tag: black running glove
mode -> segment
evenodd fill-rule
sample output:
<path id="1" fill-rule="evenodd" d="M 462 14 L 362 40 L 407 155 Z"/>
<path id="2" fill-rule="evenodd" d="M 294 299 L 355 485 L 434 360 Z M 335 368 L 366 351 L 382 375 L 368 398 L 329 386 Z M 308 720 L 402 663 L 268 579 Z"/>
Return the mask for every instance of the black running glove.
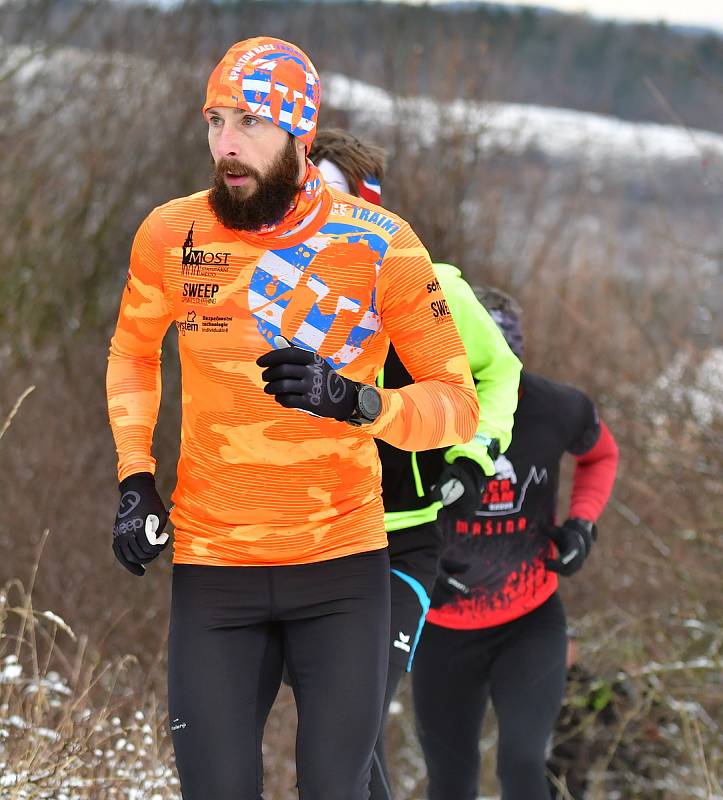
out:
<path id="1" fill-rule="evenodd" d="M 451 559 L 443 559 L 439 563 L 436 581 L 432 592 L 430 606 L 432 608 L 438 608 L 451 602 L 456 598 L 469 596 L 471 591 L 468 585 L 461 581 L 459 576 L 463 575 L 469 568 L 469 564 Z"/>
<path id="2" fill-rule="evenodd" d="M 125 568 L 135 575 L 142 576 L 145 572 L 144 565 L 158 556 L 167 545 L 169 535 L 163 532 L 168 519 L 168 514 L 156 490 L 154 477 L 151 473 L 143 472 L 126 477 L 119 485 L 121 499 L 113 531 L 113 550 L 116 557 Z"/>
<path id="3" fill-rule="evenodd" d="M 588 555 L 597 536 L 596 526 L 591 521 L 578 518 L 570 518 L 561 526 L 550 529 L 547 534 L 556 545 L 558 552 L 558 557 L 554 559 L 547 559 L 545 563 L 546 568 L 563 576 L 570 576 L 580 569 Z"/>
<path id="4" fill-rule="evenodd" d="M 431 492 L 432 499 L 441 502 L 446 510 L 454 512 L 458 517 L 468 517 L 474 515 L 481 503 L 481 494 L 486 481 L 485 475 L 479 464 L 472 459 L 460 457 L 451 464 L 446 465 Z"/>
<path id="5" fill-rule="evenodd" d="M 266 384 L 264 392 L 273 396 L 277 403 L 287 408 L 297 409 L 316 416 L 345 421 L 351 417 L 357 406 L 358 385 L 336 372 L 319 354 L 285 343 L 289 345 L 269 351 L 257 360 L 257 365 L 263 368 L 262 379 Z"/>

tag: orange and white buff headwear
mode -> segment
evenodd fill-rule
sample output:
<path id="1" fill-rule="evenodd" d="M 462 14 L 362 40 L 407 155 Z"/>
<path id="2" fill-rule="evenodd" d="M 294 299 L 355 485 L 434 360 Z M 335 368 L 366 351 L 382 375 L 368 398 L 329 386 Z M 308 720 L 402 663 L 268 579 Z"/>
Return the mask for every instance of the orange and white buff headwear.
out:
<path id="1" fill-rule="evenodd" d="M 320 83 L 318 73 L 309 58 L 301 49 L 285 41 L 269 37 L 257 37 L 234 44 L 214 69 L 208 81 L 206 100 L 203 109 L 204 113 L 211 107 L 230 107 L 239 108 L 269 120 L 301 140 L 309 148 L 315 137 L 320 100 Z"/>

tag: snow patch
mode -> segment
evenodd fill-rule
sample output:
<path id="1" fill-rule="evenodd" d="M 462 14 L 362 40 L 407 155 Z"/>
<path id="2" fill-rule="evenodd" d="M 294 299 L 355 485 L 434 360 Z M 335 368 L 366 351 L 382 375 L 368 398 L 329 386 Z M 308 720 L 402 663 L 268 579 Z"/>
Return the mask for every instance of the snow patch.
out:
<path id="1" fill-rule="evenodd" d="M 491 102 L 486 103 L 458 100 L 448 103 L 441 103 L 427 97 L 398 97 L 372 85 L 335 73 L 322 74 L 325 102 L 336 108 L 351 112 L 369 125 L 390 124 L 400 116 L 413 119 L 415 128 L 426 141 L 434 141 L 443 125 L 459 124 L 478 134 L 480 146 L 486 149 L 500 148 L 508 152 L 518 153 L 533 148 L 557 158 L 584 157 L 591 162 L 603 162 L 611 160 L 637 161 L 643 158 L 668 161 L 702 160 L 712 155 L 723 158 L 723 136 L 712 132 L 661 124 L 628 122 L 603 115 L 560 108 L 523 104 Z"/>

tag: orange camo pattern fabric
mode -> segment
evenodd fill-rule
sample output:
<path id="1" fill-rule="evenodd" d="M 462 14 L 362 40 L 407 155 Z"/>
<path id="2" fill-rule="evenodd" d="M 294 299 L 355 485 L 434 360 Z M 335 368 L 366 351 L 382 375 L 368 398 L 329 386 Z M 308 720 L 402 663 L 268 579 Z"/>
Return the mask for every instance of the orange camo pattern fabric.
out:
<path id="1" fill-rule="evenodd" d="M 425 249 L 405 222 L 383 209 L 324 187 L 313 222 L 300 229 L 281 226 L 267 236 L 224 229 L 209 209 L 206 191 L 155 208 L 138 230 L 132 248 L 130 270 L 110 351 L 107 379 L 109 414 L 118 452 L 118 479 L 140 471 L 156 471 L 150 448 L 159 405 L 161 342 L 170 324 L 177 326 L 182 373 L 182 433 L 177 485 L 173 494 L 174 562 L 213 565 L 264 565 L 308 563 L 386 547 L 375 435 L 402 449 L 418 450 L 470 441 L 476 431 L 479 409 L 465 353 Z M 264 392 L 257 358 L 272 347 L 271 340 L 280 331 L 297 345 L 316 350 L 348 378 L 371 384 L 384 363 L 390 338 L 417 384 L 397 390 L 382 390 L 382 412 L 376 423 L 359 428 L 283 408 Z"/>
<path id="2" fill-rule="evenodd" d="M 257 37 L 234 44 L 217 65 L 209 78 L 203 112 L 215 107 L 239 108 L 269 120 L 298 138 L 309 148 L 315 138 L 320 100 L 320 81 L 314 65 L 303 51 L 291 43 L 270 37 Z"/>

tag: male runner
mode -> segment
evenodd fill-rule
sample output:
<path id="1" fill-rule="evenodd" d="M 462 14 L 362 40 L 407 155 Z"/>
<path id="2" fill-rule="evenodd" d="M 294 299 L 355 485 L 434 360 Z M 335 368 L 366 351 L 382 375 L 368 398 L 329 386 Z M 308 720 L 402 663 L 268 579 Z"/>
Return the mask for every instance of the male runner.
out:
<path id="1" fill-rule="evenodd" d="M 391 800 L 392 794 L 385 757 L 384 730 L 389 706 L 404 672 L 410 671 L 437 572 L 441 538 L 437 522 L 438 511 L 444 504 L 446 513 L 473 514 L 477 507 L 485 474 L 494 475 L 493 456 L 509 446 L 521 365 L 457 268 L 446 264 L 434 264 L 437 281 L 428 287 L 431 296 L 441 287 L 464 344 L 476 386 L 481 411 L 475 440 L 464 445 L 409 454 L 381 440 L 377 443 L 382 466 L 383 497 L 391 567 L 391 628 L 388 677 L 384 704 L 385 718 L 375 750 L 370 800 Z M 363 142 L 344 130 L 319 130 L 310 152 L 310 159 L 318 165 L 327 182 L 348 193 L 380 204 L 386 157 L 382 149 Z M 412 379 L 392 347 L 376 384 L 394 389 L 411 383 Z"/>
<path id="2" fill-rule="evenodd" d="M 114 530 L 114 553 L 136 575 L 165 547 L 167 511 L 154 486 L 151 446 L 160 395 L 160 348 L 167 326 L 177 324 L 182 368 L 182 440 L 172 518 L 175 527 L 173 587 L 169 641 L 169 715 L 184 800 L 258 800 L 262 791 L 261 741 L 266 717 L 278 689 L 285 658 L 298 705 L 297 777 L 301 800 L 360 800 L 367 797 L 374 743 L 379 729 L 386 676 L 389 621 L 389 568 L 380 491 L 380 469 L 374 437 L 410 450 L 461 444 L 474 438 L 479 410 L 464 350 L 440 290 L 427 291 L 435 279 L 428 255 L 408 225 L 396 215 L 332 191 L 305 155 L 315 136 L 320 80 L 309 58 L 293 44 L 265 37 L 235 43 L 210 75 L 204 109 L 214 170 L 212 189 L 172 201 L 152 211 L 136 235 L 107 372 L 109 412 L 118 453 L 121 500 Z M 416 382 L 400 391 L 373 387 L 391 340 Z"/>
<path id="3" fill-rule="evenodd" d="M 417 654 L 412 679 L 418 732 L 428 769 L 430 800 L 474 800 L 478 795 L 480 759 L 479 738 L 488 697 L 493 701 L 499 729 L 497 770 L 504 800 L 550 800 L 545 775 L 545 750 L 561 706 L 565 682 L 566 630 L 564 611 L 557 592 L 559 574 L 569 577 L 582 567 L 596 538 L 595 524 L 612 490 L 618 457 L 616 444 L 588 397 L 575 388 L 547 380 L 523 369 L 512 443 L 507 453 L 495 460 L 496 476 L 487 483 L 477 514 L 451 514 L 445 521 L 445 542 L 430 611 Z M 522 359 L 523 343 L 519 309 L 511 298 L 492 288 L 477 294 L 500 328 L 512 350 Z M 562 526 L 555 523 L 560 459 L 568 451 L 576 460 L 569 512 Z"/>

